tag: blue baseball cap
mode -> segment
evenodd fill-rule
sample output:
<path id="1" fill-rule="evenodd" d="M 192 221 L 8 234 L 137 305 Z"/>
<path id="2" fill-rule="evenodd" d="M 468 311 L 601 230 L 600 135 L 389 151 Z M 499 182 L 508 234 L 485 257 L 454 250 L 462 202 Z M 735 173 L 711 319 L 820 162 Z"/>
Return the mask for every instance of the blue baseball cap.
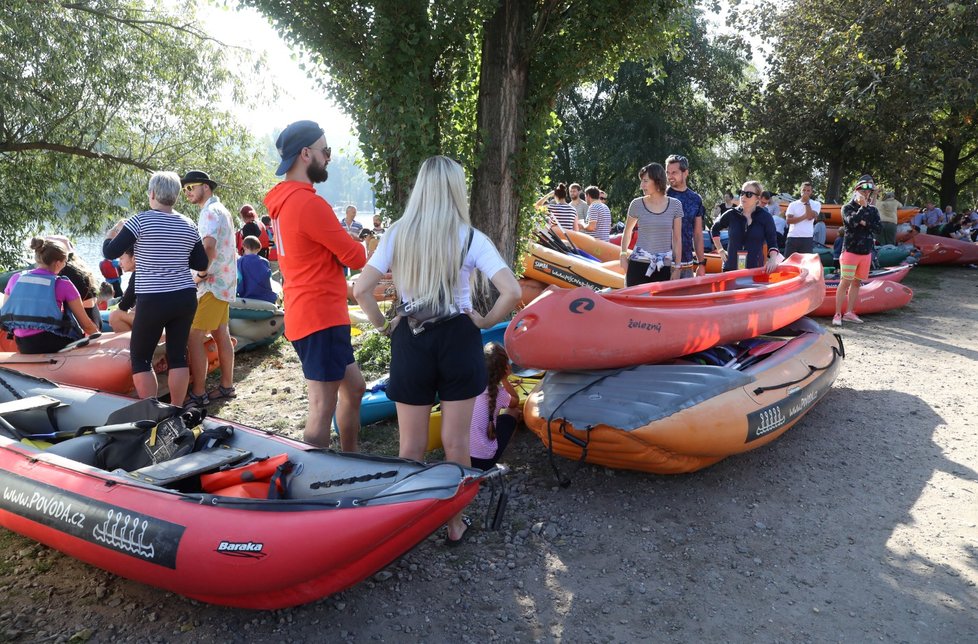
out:
<path id="1" fill-rule="evenodd" d="M 324 135 L 322 128 L 312 120 L 301 120 L 290 124 L 281 133 L 277 139 L 276 145 L 281 161 L 275 173 L 277 175 L 284 175 L 292 166 L 295 160 L 303 148 L 311 145 Z"/>

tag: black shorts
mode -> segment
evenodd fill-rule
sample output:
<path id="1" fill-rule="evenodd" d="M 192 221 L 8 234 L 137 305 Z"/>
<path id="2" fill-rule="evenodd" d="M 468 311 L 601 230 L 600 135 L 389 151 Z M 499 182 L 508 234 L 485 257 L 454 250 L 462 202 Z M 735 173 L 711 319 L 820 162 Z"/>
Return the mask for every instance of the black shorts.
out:
<path id="1" fill-rule="evenodd" d="M 410 405 L 432 405 L 438 400 L 447 401 L 464 400 L 478 396 L 487 387 L 487 377 L 481 332 L 467 315 L 461 315 L 415 335 L 402 318 L 391 337 L 391 353 L 390 378 L 386 393 L 391 400 Z"/>
<path id="2" fill-rule="evenodd" d="M 671 278 L 671 266 L 665 266 L 653 271 L 651 275 L 646 275 L 649 268 L 649 262 L 645 262 L 629 260 L 626 271 L 625 282 L 625 287 L 648 283 L 667 281 Z"/>

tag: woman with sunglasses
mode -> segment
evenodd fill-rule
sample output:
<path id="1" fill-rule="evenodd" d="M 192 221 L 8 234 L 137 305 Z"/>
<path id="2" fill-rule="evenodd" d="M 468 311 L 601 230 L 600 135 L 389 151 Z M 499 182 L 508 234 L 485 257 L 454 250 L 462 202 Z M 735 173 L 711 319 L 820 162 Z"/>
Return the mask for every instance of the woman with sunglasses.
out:
<path id="1" fill-rule="evenodd" d="M 628 207 L 624 231 L 621 242 L 620 264 L 625 271 L 625 286 L 629 286 L 680 278 L 680 263 L 682 255 L 682 225 L 683 209 L 680 201 L 666 195 L 667 177 L 664 167 L 657 163 L 650 163 L 639 171 L 640 186 L 644 196 L 633 200 Z M 633 253 L 629 256 L 628 250 L 636 224 L 638 228 L 638 239 Z"/>
<path id="2" fill-rule="evenodd" d="M 857 182 L 850 202 L 842 207 L 843 225 L 843 251 L 840 257 L 840 282 L 837 288 L 835 314 L 832 321 L 833 326 L 842 326 L 843 320 L 855 323 L 864 322 L 853 312 L 861 284 L 860 280 L 868 278 L 872 255 L 875 245 L 875 236 L 882 232 L 882 223 L 877 208 L 873 205 L 876 189 L 875 182 L 870 175 L 863 175 Z"/>
<path id="3" fill-rule="evenodd" d="M 719 249 L 724 271 L 737 269 L 738 252 L 746 252 L 746 268 L 756 268 L 764 266 L 768 273 L 773 272 L 779 263 L 784 259 L 778 250 L 776 227 L 771 213 L 759 204 L 763 188 L 758 181 L 749 181 L 744 183 L 739 193 L 740 206 L 725 211 L 712 226 L 710 233 L 715 248 Z M 729 237 L 727 250 L 723 249 L 720 240 L 720 232 L 724 229 L 728 230 Z M 764 255 L 765 243 L 768 249 L 766 262 Z"/>

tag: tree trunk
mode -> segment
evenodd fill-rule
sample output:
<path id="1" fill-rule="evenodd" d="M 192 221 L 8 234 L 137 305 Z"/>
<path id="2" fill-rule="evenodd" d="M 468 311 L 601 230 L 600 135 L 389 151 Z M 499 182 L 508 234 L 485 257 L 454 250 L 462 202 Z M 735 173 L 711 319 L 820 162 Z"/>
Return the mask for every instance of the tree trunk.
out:
<path id="1" fill-rule="evenodd" d="M 840 196 L 841 194 L 841 184 L 843 169 L 843 161 L 840 155 L 829 160 L 828 177 L 828 185 L 825 197 L 827 203 L 837 203 L 841 202 Z"/>
<path id="2" fill-rule="evenodd" d="M 497 10 L 486 24 L 482 47 L 477 119 L 479 141 L 478 164 L 474 173 L 471 200 L 471 214 L 473 225 L 494 241 L 504 260 L 513 263 L 520 208 L 519 181 L 515 161 L 524 151 L 525 144 L 526 98 L 528 94 L 529 64 L 527 51 L 528 29 L 532 22 L 531 4 L 526 0 L 500 0 Z"/>
<path id="3" fill-rule="evenodd" d="M 948 137 L 941 141 L 938 146 L 942 153 L 942 163 L 939 199 L 940 207 L 943 208 L 949 205 L 956 211 L 959 188 L 957 181 L 957 175 L 959 167 L 962 146 L 956 141 Z"/>

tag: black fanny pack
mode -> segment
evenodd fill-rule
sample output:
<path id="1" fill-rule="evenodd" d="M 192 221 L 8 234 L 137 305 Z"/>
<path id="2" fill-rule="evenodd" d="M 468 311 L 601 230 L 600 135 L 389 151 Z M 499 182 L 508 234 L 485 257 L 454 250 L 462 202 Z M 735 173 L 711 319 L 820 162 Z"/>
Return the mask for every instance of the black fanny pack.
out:
<path id="1" fill-rule="evenodd" d="M 454 302 L 447 307 L 432 303 L 423 303 L 413 299 L 412 300 L 398 304 L 395 310 L 397 314 L 406 320 L 412 332 L 416 335 L 421 334 L 426 330 L 464 314 Z M 464 265 L 464 261 L 472 242 L 474 230 L 470 228 L 465 246 L 462 252 L 461 264 Z"/>

